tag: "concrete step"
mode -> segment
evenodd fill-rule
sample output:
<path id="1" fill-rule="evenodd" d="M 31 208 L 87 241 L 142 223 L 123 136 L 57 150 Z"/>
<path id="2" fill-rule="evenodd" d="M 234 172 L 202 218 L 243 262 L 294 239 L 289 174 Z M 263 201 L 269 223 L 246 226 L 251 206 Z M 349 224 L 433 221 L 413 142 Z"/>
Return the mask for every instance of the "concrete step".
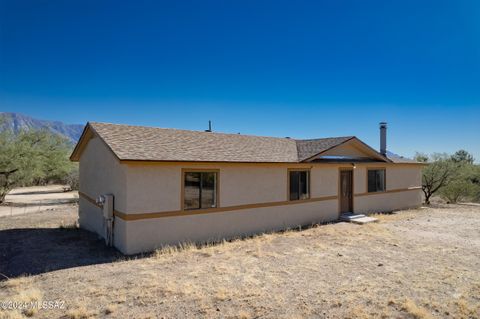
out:
<path id="1" fill-rule="evenodd" d="M 363 214 L 347 213 L 343 213 L 342 215 L 341 213 L 340 219 L 342 220 L 349 221 L 358 218 L 367 217 Z"/>
<path id="2" fill-rule="evenodd" d="M 358 224 L 363 224 L 372 222 L 376 222 L 377 220 L 376 218 L 365 216 L 364 214 L 346 213 L 345 213 L 340 216 L 340 220 L 348 222 L 350 222 Z"/>
<path id="3" fill-rule="evenodd" d="M 357 218 L 350 221 L 351 222 L 357 224 L 364 224 L 373 222 L 377 222 L 379 220 L 376 218 L 370 217 L 366 216 L 366 217 Z"/>

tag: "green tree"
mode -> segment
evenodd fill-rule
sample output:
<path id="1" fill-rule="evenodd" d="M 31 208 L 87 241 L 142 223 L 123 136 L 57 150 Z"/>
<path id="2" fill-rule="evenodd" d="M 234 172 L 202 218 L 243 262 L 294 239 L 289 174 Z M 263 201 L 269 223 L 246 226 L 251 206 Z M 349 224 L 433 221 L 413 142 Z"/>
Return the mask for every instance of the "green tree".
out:
<path id="1" fill-rule="evenodd" d="M 61 181 L 71 170 L 75 169 L 75 165 L 69 161 L 68 156 L 70 152 L 70 146 L 66 140 L 59 136 L 46 131 L 32 131 L 20 132 L 17 136 L 7 130 L 0 133 L 0 204 L 4 201 L 5 197 L 12 188 L 19 186 L 24 186 L 34 184 L 42 184 L 51 181 Z"/>
<path id="2" fill-rule="evenodd" d="M 459 150 L 451 156 L 452 161 L 456 162 L 454 163 L 467 164 L 473 164 L 474 160 L 474 157 L 469 153 L 465 150 L 461 149 L 463 150 Z"/>
<path id="3" fill-rule="evenodd" d="M 414 160 L 418 161 L 416 162 L 427 163 L 429 160 L 429 158 L 427 154 L 419 152 L 416 152 L 415 157 L 414 155 Z"/>
<path id="4" fill-rule="evenodd" d="M 422 176 L 422 190 L 424 194 L 426 204 L 430 204 L 430 200 L 432 196 L 436 193 L 443 187 L 449 183 L 453 176 L 457 166 L 451 159 L 447 154 L 440 154 L 436 153 L 431 156 L 429 164 L 423 169 Z"/>
<path id="5" fill-rule="evenodd" d="M 456 169 L 449 183 L 444 186 L 440 191 L 440 196 L 450 203 L 458 203 L 456 202 L 472 199 L 477 195 L 480 186 L 475 184 L 472 178 L 474 174 L 475 166 L 471 164 L 467 164 L 465 163 L 457 163 Z"/>

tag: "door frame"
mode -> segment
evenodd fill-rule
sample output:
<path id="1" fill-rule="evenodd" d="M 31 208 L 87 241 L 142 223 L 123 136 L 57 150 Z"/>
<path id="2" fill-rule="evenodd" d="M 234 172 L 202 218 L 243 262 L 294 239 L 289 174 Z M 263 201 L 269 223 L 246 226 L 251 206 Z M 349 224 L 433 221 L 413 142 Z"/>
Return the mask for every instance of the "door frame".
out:
<path id="1" fill-rule="evenodd" d="M 351 183 L 351 196 L 352 194 L 351 201 L 351 212 L 354 212 L 354 168 L 352 167 L 339 167 L 338 172 L 338 212 L 339 218 L 342 214 L 341 209 L 341 202 L 342 198 L 341 193 L 341 172 L 344 171 L 351 171 L 352 176 Z"/>

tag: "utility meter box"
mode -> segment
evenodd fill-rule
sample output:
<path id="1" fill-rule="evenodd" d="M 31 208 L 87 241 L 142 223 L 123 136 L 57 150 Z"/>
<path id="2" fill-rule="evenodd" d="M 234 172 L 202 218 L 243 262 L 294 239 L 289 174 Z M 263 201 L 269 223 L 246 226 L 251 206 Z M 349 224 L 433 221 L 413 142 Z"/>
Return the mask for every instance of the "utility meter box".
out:
<path id="1" fill-rule="evenodd" d="M 101 196 L 105 197 L 104 198 L 103 208 L 103 212 L 104 218 L 108 219 L 113 218 L 114 200 L 114 196 L 111 194 L 106 194 Z"/>

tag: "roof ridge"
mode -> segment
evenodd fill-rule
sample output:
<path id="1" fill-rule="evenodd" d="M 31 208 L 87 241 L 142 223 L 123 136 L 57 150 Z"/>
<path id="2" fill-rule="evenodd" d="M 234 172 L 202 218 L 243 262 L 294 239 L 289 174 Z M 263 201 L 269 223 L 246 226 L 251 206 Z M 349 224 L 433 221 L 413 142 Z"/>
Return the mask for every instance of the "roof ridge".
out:
<path id="1" fill-rule="evenodd" d="M 185 132 L 202 133 L 207 134 L 211 134 L 233 136 L 241 136 L 252 137 L 267 138 L 284 140 L 299 141 L 312 141 L 325 139 L 340 138 L 351 138 L 356 136 L 329 137 L 320 138 L 312 139 L 298 139 L 287 137 L 267 136 L 261 135 L 245 134 L 233 133 L 217 132 L 211 131 L 213 132 L 207 132 L 200 130 L 195 130 L 172 128 L 166 128 L 154 126 L 138 125 L 123 124 L 104 122 L 91 122 L 91 121 L 87 123 L 92 125 L 99 124 L 103 124 L 116 126 L 131 127 L 152 129 L 165 130 Z"/>
<path id="2" fill-rule="evenodd" d="M 352 135 L 350 136 L 338 136 L 328 137 L 320 138 L 302 139 L 295 139 L 295 141 L 316 141 L 328 139 L 347 139 L 356 138 L 356 136 Z"/>

